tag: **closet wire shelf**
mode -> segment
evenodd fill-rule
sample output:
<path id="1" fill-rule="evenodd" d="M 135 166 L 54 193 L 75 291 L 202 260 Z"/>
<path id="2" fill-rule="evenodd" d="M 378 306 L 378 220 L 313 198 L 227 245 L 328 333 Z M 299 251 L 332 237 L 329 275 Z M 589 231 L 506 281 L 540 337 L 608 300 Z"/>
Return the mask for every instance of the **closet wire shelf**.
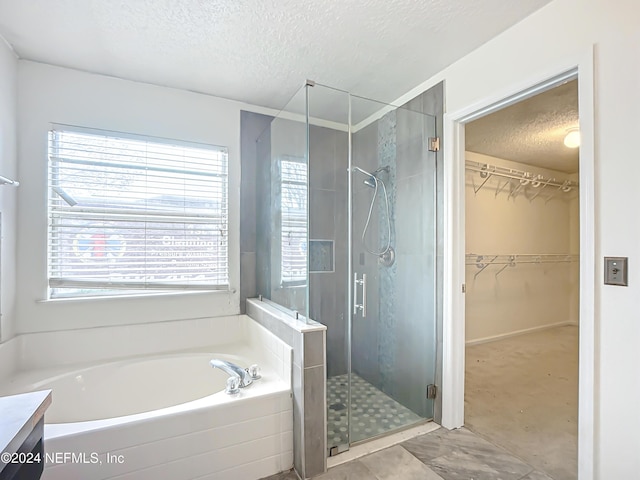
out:
<path id="1" fill-rule="evenodd" d="M 575 254 L 499 254 L 483 255 L 472 253 L 467 253 L 465 260 L 466 265 L 476 266 L 478 270 L 474 276 L 474 280 L 481 273 L 490 266 L 495 265 L 503 266 L 495 273 L 496 277 L 508 267 L 514 267 L 519 264 L 547 264 L 570 263 L 579 262 L 579 255 Z"/>
<path id="2" fill-rule="evenodd" d="M 539 196 L 547 187 L 551 187 L 551 190 L 546 190 L 545 203 L 556 197 L 560 193 L 568 193 L 579 187 L 579 182 L 570 180 L 558 180 L 555 178 L 549 178 L 542 175 L 520 170 L 467 160 L 465 164 L 465 170 L 476 173 L 480 176 L 481 183 L 477 186 L 475 176 L 472 179 L 472 186 L 476 195 L 482 188 L 486 186 L 489 180 L 495 177 L 500 180 L 496 184 L 495 198 L 500 193 L 504 191 L 508 192 L 508 199 L 521 193 L 534 192 L 528 200 L 532 201 Z M 508 185 L 509 189 L 505 190 Z"/>

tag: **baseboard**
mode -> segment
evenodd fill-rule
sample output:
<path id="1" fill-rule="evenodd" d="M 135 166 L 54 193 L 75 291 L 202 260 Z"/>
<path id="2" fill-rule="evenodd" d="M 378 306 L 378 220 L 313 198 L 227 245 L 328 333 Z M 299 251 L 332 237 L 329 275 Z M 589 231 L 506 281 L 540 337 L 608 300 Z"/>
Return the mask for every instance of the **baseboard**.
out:
<path id="1" fill-rule="evenodd" d="M 464 345 L 469 346 L 492 342 L 516 336 L 535 332 L 564 326 L 578 326 L 577 322 L 570 321 L 566 321 L 553 324 L 549 324 L 505 333 L 466 341 Z"/>

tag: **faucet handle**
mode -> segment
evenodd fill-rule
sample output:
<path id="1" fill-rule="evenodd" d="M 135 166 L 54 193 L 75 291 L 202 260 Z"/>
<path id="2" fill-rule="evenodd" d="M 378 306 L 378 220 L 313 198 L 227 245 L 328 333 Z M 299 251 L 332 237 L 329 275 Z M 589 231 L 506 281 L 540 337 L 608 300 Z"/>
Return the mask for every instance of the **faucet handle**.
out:
<path id="1" fill-rule="evenodd" d="M 252 364 L 247 370 L 248 373 L 252 379 L 252 380 L 256 380 L 261 378 L 260 368 L 259 368 L 257 364 Z"/>
<path id="2" fill-rule="evenodd" d="M 241 378 L 236 375 L 232 375 L 234 376 L 231 376 L 227 379 L 225 393 L 230 394 L 234 394 L 239 393 L 240 389 L 240 379 Z"/>

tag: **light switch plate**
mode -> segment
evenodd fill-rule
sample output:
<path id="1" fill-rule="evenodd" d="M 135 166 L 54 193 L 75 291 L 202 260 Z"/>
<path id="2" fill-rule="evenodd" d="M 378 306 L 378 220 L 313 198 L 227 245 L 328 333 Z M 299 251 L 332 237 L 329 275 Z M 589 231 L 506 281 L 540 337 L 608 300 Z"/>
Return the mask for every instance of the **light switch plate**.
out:
<path id="1" fill-rule="evenodd" d="M 605 276 L 604 283 L 608 285 L 628 286 L 628 257 L 605 257 L 604 260 Z"/>

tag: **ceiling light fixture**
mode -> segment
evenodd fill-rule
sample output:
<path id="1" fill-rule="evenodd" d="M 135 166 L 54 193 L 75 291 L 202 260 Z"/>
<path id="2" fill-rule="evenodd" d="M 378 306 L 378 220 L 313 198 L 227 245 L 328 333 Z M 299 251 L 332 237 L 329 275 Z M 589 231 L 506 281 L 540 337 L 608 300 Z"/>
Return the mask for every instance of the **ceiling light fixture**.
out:
<path id="1" fill-rule="evenodd" d="M 580 145 L 580 132 L 578 128 L 573 128 L 568 130 L 564 138 L 564 145 L 569 148 L 578 148 Z"/>

